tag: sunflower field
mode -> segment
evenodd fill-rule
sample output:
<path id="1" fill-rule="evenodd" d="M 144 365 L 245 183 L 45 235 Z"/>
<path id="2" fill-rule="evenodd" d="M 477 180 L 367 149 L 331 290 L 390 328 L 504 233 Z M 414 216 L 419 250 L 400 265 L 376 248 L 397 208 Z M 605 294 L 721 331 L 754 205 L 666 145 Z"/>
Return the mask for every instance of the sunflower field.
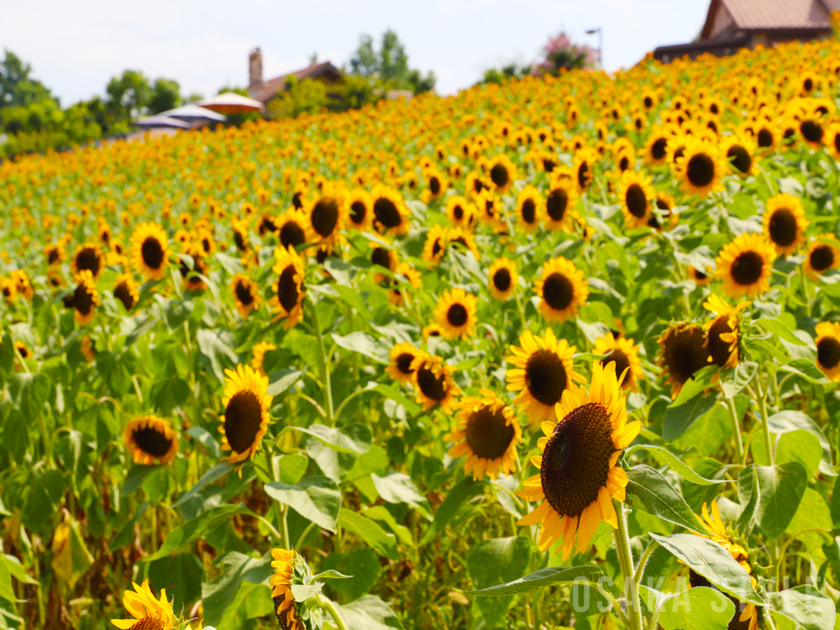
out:
<path id="1" fill-rule="evenodd" d="M 840 489 L 836 462 L 840 428 L 840 111 L 840 38 L 662 65 L 650 58 L 616 75 L 579 71 L 476 87 L 447 98 L 431 95 L 330 114 L 26 157 L 0 164 L 0 545 L 0 628 L 166 630 L 191 628 L 312 630 L 555 628 L 657 630 L 840 629 Z"/>

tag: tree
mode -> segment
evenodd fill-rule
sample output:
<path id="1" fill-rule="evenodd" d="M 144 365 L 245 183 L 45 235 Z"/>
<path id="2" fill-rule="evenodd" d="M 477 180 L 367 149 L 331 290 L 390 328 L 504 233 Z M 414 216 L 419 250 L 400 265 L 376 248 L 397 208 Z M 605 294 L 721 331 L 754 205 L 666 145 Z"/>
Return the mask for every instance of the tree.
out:
<path id="1" fill-rule="evenodd" d="M 404 46 L 395 32 L 389 29 L 383 34 L 380 49 L 376 50 L 373 39 L 370 35 L 364 34 L 360 37 L 359 47 L 349 61 L 351 75 L 372 79 L 379 84 L 380 90 L 403 89 L 411 90 L 416 94 L 431 91 L 434 87 L 436 80 L 433 71 L 424 76 L 419 70 L 409 68 L 409 59 Z"/>
<path id="2" fill-rule="evenodd" d="M 0 63 L 0 108 L 9 107 L 24 107 L 43 100 L 52 99 L 58 102 L 41 82 L 31 78 L 31 67 L 10 51 L 5 50 L 5 57 Z"/>
<path id="3" fill-rule="evenodd" d="M 128 122 L 142 116 L 147 110 L 152 94 L 152 90 L 147 79 L 140 71 L 126 70 L 120 76 L 112 78 L 105 89 L 108 96 L 108 104 L 119 119 Z"/>
<path id="4" fill-rule="evenodd" d="M 295 75 L 290 75 L 286 81 L 286 89 L 279 92 L 278 97 L 270 101 L 268 105 L 268 113 L 270 118 L 294 118 L 303 113 L 315 114 L 328 105 L 329 98 L 325 86 L 322 82 L 311 79 L 298 80 Z"/>
<path id="5" fill-rule="evenodd" d="M 557 75 L 561 69 L 571 70 L 576 69 L 589 69 L 594 67 L 595 53 L 588 45 L 573 44 L 565 33 L 561 33 L 555 37 L 551 37 L 543 49 L 544 59 L 534 65 L 534 73 L 539 75 L 548 74 Z"/>
<path id="6" fill-rule="evenodd" d="M 181 105 L 182 101 L 180 93 L 180 86 L 178 82 L 173 80 L 162 78 L 157 78 L 151 89 L 151 93 L 148 104 L 148 109 L 151 114 L 155 114 L 175 108 Z"/>
<path id="7" fill-rule="evenodd" d="M 531 66 L 527 64 L 520 65 L 517 61 L 512 61 L 499 68 L 491 68 L 484 71 L 483 77 L 479 84 L 497 83 L 498 84 L 506 80 L 513 78 L 521 78 L 531 73 Z"/>

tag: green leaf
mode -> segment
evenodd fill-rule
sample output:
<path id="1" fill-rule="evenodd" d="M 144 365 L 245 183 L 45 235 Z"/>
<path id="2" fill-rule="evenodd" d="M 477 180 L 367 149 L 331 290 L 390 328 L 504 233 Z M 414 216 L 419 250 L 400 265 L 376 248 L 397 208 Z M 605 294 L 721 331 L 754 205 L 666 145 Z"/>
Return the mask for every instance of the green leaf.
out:
<path id="1" fill-rule="evenodd" d="M 319 580 L 329 579 L 340 580 L 351 579 L 355 576 L 341 573 L 335 570 L 326 570 L 322 572 L 314 575 L 312 579 L 316 581 Z"/>
<path id="2" fill-rule="evenodd" d="M 811 383 L 818 384 L 825 384 L 830 383 L 828 379 L 812 360 L 802 358 L 792 360 L 788 364 L 777 365 L 771 364 L 779 371 L 790 373 L 800 377 Z"/>
<path id="3" fill-rule="evenodd" d="M 415 414 L 420 411 L 421 407 L 417 403 L 410 399 L 394 388 L 388 385 L 382 384 L 378 384 L 373 390 L 380 393 L 388 399 L 392 400 L 400 405 L 410 414 Z"/>
<path id="4" fill-rule="evenodd" d="M 822 453 L 821 445 L 818 437 L 809 431 L 795 431 L 781 435 L 776 448 L 776 463 L 780 465 L 790 462 L 799 462 L 806 470 L 808 479 L 812 478 L 818 470 Z"/>
<path id="5" fill-rule="evenodd" d="M 130 468 L 123 485 L 122 492 L 127 495 L 131 494 L 141 487 L 147 476 L 161 467 L 158 465 L 151 465 L 135 464 Z"/>
<path id="6" fill-rule="evenodd" d="M 232 604 L 243 581 L 258 584 L 269 578 L 273 571 L 271 567 L 271 557 L 269 553 L 260 559 L 252 558 L 237 552 L 230 552 L 221 556 L 213 563 L 213 567 L 220 576 L 217 580 L 211 583 L 202 583 L 202 595 L 205 620 L 206 624 L 220 625 L 226 609 Z"/>
<path id="7" fill-rule="evenodd" d="M 741 471 L 738 481 L 738 487 L 739 497 L 742 508 L 737 521 L 738 526 L 744 529 L 747 533 L 751 533 L 757 523 L 758 517 L 758 507 L 760 503 L 760 487 L 755 466 L 751 465 Z"/>
<path id="8" fill-rule="evenodd" d="M 421 544 L 426 544 L 435 538 L 436 534 L 442 531 L 455 515 L 462 505 L 477 496 L 484 493 L 487 482 L 475 482 L 471 476 L 463 479 L 457 484 L 451 488 L 442 504 L 438 508 L 431 526 L 424 537 Z"/>
<path id="9" fill-rule="evenodd" d="M 774 540 L 783 534 L 795 514 L 804 494 L 807 483 L 807 473 L 803 466 L 797 462 L 792 462 L 779 466 L 755 466 L 760 489 L 760 500 L 758 512 L 758 518 L 761 528 L 770 539 Z"/>
<path id="10" fill-rule="evenodd" d="M 201 490 L 206 486 L 211 483 L 222 477 L 232 470 L 231 466 L 225 462 L 221 462 L 204 474 L 195 485 L 182 495 L 171 507 L 174 508 L 192 499 Z"/>
<path id="11" fill-rule="evenodd" d="M 323 589 L 323 583 L 319 583 L 317 584 L 311 584 L 307 585 L 303 584 L 293 584 L 290 589 L 296 602 L 303 602 L 317 594 Z"/>
<path id="12" fill-rule="evenodd" d="M 33 532 L 39 532 L 59 510 L 65 490 L 65 482 L 64 477 L 59 471 L 44 471 L 39 469 L 30 476 L 24 495 L 20 518 L 22 523 Z"/>
<path id="13" fill-rule="evenodd" d="M 294 485 L 289 485 L 279 482 L 271 482 L 265 486 L 266 493 L 274 499 L 294 509 L 297 513 L 324 529 L 334 532 L 341 502 L 341 494 L 337 485 L 331 480 L 325 477 L 309 477 Z"/>
<path id="14" fill-rule="evenodd" d="M 50 395 L 53 385 L 49 376 L 41 373 L 15 373 L 9 379 L 7 385 L 10 400 L 12 404 L 28 422 L 35 423 Z"/>
<path id="15" fill-rule="evenodd" d="M 399 524 L 391 513 L 382 505 L 368 507 L 363 510 L 363 515 L 373 520 L 386 523 L 402 543 L 410 547 L 414 547 L 414 542 L 410 531 L 406 526 Z"/>
<path id="16" fill-rule="evenodd" d="M 269 384 L 266 393 L 272 396 L 276 396 L 280 394 L 293 386 L 302 378 L 304 371 L 290 368 L 284 368 L 273 372 L 269 376 Z"/>
<path id="17" fill-rule="evenodd" d="M 826 560 L 822 546 L 830 537 L 827 532 L 832 531 L 833 525 L 829 507 L 822 495 L 815 489 L 807 487 L 798 508 L 786 529 L 786 535 L 793 535 L 798 534 L 797 539 L 811 555 L 812 562 L 818 566 Z M 813 531 L 805 532 L 805 530 L 821 529 L 825 532 Z"/>
<path id="18" fill-rule="evenodd" d="M 798 586 L 791 589 L 768 594 L 772 609 L 797 624 L 804 630 L 823 630 L 834 627 L 836 615 L 834 603 L 830 598 L 824 595 L 812 587 L 806 586 Z"/>
<path id="19" fill-rule="evenodd" d="M 134 528 L 136 524 L 144 514 L 148 506 L 148 502 L 144 501 L 137 508 L 133 517 L 126 522 L 112 540 L 109 546 L 109 551 L 112 553 L 133 541 L 135 535 Z"/>
<path id="20" fill-rule="evenodd" d="M 794 345 L 803 346 L 807 344 L 793 333 L 793 332 L 781 319 L 775 318 L 762 318 L 755 321 L 755 324 L 762 328 L 767 332 L 774 336 L 778 337 Z"/>
<path id="21" fill-rule="evenodd" d="M 180 610 L 182 606 L 187 610 L 201 597 L 201 580 L 204 574 L 204 569 L 198 557 L 193 552 L 185 552 L 151 561 L 145 567 L 145 575 L 149 578 L 152 588 L 158 593 L 165 588 L 169 599 L 174 597 L 176 610 Z"/>
<path id="22" fill-rule="evenodd" d="M 204 512 L 175 529 L 168 535 L 160 549 L 152 555 L 145 558 L 146 563 L 157 559 L 162 558 L 204 537 L 221 524 L 236 515 L 245 514 L 257 517 L 253 512 L 244 506 L 227 504 L 212 508 Z"/>
<path id="23" fill-rule="evenodd" d="M 683 498 L 661 473 L 655 469 L 642 464 L 631 468 L 628 472 L 628 484 L 626 488 L 627 503 L 647 513 L 655 515 L 677 525 L 705 535 L 707 532 Z"/>
<path id="24" fill-rule="evenodd" d="M 645 450 L 664 462 L 684 479 L 692 483 L 699 485 L 711 485 L 725 483 L 725 480 L 712 480 L 704 478 L 693 470 L 678 457 L 665 448 L 649 444 L 638 444 L 631 447 L 625 451 L 625 458 L 629 458 L 631 454 L 639 450 Z"/>
<path id="25" fill-rule="evenodd" d="M 234 345 L 233 335 L 231 331 L 199 329 L 197 333 L 197 338 L 201 359 L 205 365 L 220 381 L 224 381 L 225 376 L 224 369 L 233 369 L 238 362 L 238 358 L 232 349 Z"/>
<path id="26" fill-rule="evenodd" d="M 673 402 L 671 406 L 676 407 L 682 406 L 698 396 L 704 393 L 710 386 L 714 377 L 718 374 L 718 368 L 714 365 L 708 365 L 696 371 L 683 385 L 677 397 Z"/>
<path id="27" fill-rule="evenodd" d="M 721 380 L 721 386 L 725 397 L 729 398 L 733 398 L 745 388 L 752 380 L 758 368 L 758 364 L 750 361 L 742 361 L 733 369 L 724 371 Z"/>
<path id="28" fill-rule="evenodd" d="M 361 354 L 381 364 L 387 365 L 390 364 L 389 352 L 386 348 L 367 333 L 357 331 L 344 336 L 333 333 L 332 337 L 334 341 L 338 346 L 347 350 Z"/>
<path id="29" fill-rule="evenodd" d="M 344 595 L 351 601 L 356 599 L 368 593 L 375 585 L 379 578 L 381 569 L 379 559 L 376 552 L 369 548 L 363 548 L 343 553 L 332 553 L 324 559 L 323 567 L 330 570 L 338 575 L 350 574 L 353 579 L 339 580 L 329 585 L 331 589 Z"/>
<path id="30" fill-rule="evenodd" d="M 7 562 L 4 557 L 0 556 L 0 597 L 12 603 L 15 603 L 19 601 L 14 592 L 11 579 L 11 572 Z"/>
<path id="31" fill-rule="evenodd" d="M 371 475 L 375 486 L 382 499 L 389 503 L 405 503 L 415 508 L 429 520 L 433 520 L 427 499 L 418 490 L 411 477 L 403 473 L 392 472 L 382 477 L 375 474 Z"/>
<path id="32" fill-rule="evenodd" d="M 371 440 L 371 432 L 367 426 L 359 424 L 346 425 L 340 428 L 336 427 L 331 428 L 320 424 L 313 424 L 308 428 L 289 426 L 284 430 L 292 430 L 304 433 L 314 438 L 323 444 L 340 453 L 359 454 L 366 452 L 370 448 Z"/>
<path id="33" fill-rule="evenodd" d="M 480 597 L 495 597 L 511 595 L 530 591 L 552 585 L 572 582 L 578 579 L 596 582 L 604 574 L 599 567 L 592 565 L 584 565 L 576 567 L 552 567 L 540 570 L 522 578 L 506 583 L 478 590 L 464 591 L 465 594 Z"/>
<path id="34" fill-rule="evenodd" d="M 731 600 L 720 592 L 706 587 L 698 587 L 676 594 L 667 594 L 655 591 L 642 585 L 639 589 L 640 594 L 651 611 L 660 608 L 659 624 L 665 630 L 727 630 L 729 623 L 735 615 L 735 606 Z"/>
<path id="35" fill-rule="evenodd" d="M 662 439 L 669 442 L 674 440 L 683 434 L 698 419 L 713 409 L 720 394 L 716 391 L 706 391 L 695 396 L 679 405 L 673 404 L 666 409 L 663 425 Z"/>
<path id="36" fill-rule="evenodd" d="M 723 591 L 742 601 L 762 606 L 764 602 L 753 588 L 749 575 L 739 563 L 720 545 L 706 538 L 690 534 L 675 534 L 666 537 L 651 532 L 651 537 L 658 542 L 686 565 Z"/>
<path id="37" fill-rule="evenodd" d="M 242 582 L 229 605 L 222 610 L 222 618 L 216 625 L 217 630 L 241 630 L 249 627 L 248 620 L 274 615 L 274 604 L 270 596 L 271 590 L 267 585 L 247 582 Z"/>
<path id="38" fill-rule="evenodd" d="M 836 476 L 833 464 L 832 452 L 830 443 L 821 429 L 811 418 L 804 413 L 794 410 L 783 410 L 768 417 L 768 423 L 772 432 L 781 435 L 790 432 L 802 430 L 810 432 L 819 439 L 822 450 L 822 457 L 818 468 L 822 474 L 828 476 Z"/>
<path id="39" fill-rule="evenodd" d="M 403 626 L 397 616 L 386 603 L 376 596 L 368 595 L 346 605 L 339 607 L 340 613 L 348 628 L 355 630 L 403 630 Z"/>
<path id="40" fill-rule="evenodd" d="M 484 540 L 473 548 L 467 560 L 467 568 L 474 587 L 479 590 L 501 583 L 507 583 L 521 578 L 527 569 L 531 556 L 531 547 L 529 539 L 522 536 Z M 513 596 L 490 598 L 478 598 L 478 605 L 488 627 L 493 627 L 502 619 L 513 600 Z"/>
<path id="41" fill-rule="evenodd" d="M 377 553 L 384 557 L 397 561 L 401 558 L 397 548 L 395 536 L 387 532 L 375 522 L 364 516 L 346 508 L 340 508 L 337 525 L 356 535 Z"/>

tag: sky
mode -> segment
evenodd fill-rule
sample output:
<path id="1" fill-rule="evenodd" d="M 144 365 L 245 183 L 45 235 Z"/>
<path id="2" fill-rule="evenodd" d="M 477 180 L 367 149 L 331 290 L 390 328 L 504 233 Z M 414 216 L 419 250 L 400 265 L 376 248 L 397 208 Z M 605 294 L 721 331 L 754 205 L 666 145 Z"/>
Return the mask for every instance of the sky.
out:
<path id="1" fill-rule="evenodd" d="M 658 45 L 690 42 L 700 32 L 710 0 L 428 0 L 410 3 L 398 0 L 146 0 L 142 2 L 121 0 L 0 0 L 0 49 L 9 49 L 34 67 L 33 74 L 55 93 L 64 105 L 103 93 L 109 79 L 127 69 L 141 70 L 149 78 L 163 77 L 178 80 L 184 94 L 214 95 L 223 86 L 245 87 L 248 82 L 248 51 L 258 46 L 262 49 L 265 80 L 307 66 L 312 53 L 339 66 L 345 65 L 358 45 L 360 34 L 369 33 L 377 40 L 388 27 L 394 30 L 405 45 L 411 67 L 436 73 L 438 93 L 452 94 L 477 82 L 485 69 L 513 61 L 533 61 L 549 37 L 563 30 L 576 42 L 598 47 L 598 36 L 585 34 L 586 29 L 603 28 L 603 63 L 608 72 L 633 65 Z"/>

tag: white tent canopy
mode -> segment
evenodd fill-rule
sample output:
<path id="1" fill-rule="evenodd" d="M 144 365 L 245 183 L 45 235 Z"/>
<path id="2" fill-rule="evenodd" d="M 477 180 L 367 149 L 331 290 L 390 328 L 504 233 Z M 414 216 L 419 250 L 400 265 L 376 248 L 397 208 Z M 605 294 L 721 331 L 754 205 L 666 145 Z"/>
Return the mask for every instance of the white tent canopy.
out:
<path id="1" fill-rule="evenodd" d="M 204 119 L 221 122 L 227 117 L 209 109 L 204 108 L 194 103 L 189 103 L 180 107 L 159 113 L 158 115 L 173 118 L 182 119 L 190 121 L 200 119 Z"/>
<path id="2" fill-rule="evenodd" d="M 259 101 L 231 92 L 225 92 L 219 95 L 197 102 L 198 106 L 218 112 L 227 114 L 236 113 L 243 113 L 259 111 L 261 112 L 265 110 L 264 105 Z"/>
<path id="3" fill-rule="evenodd" d="M 175 118 L 159 115 L 152 116 L 141 118 L 133 123 L 135 126 L 153 128 L 166 128 L 189 129 L 191 124 Z"/>

